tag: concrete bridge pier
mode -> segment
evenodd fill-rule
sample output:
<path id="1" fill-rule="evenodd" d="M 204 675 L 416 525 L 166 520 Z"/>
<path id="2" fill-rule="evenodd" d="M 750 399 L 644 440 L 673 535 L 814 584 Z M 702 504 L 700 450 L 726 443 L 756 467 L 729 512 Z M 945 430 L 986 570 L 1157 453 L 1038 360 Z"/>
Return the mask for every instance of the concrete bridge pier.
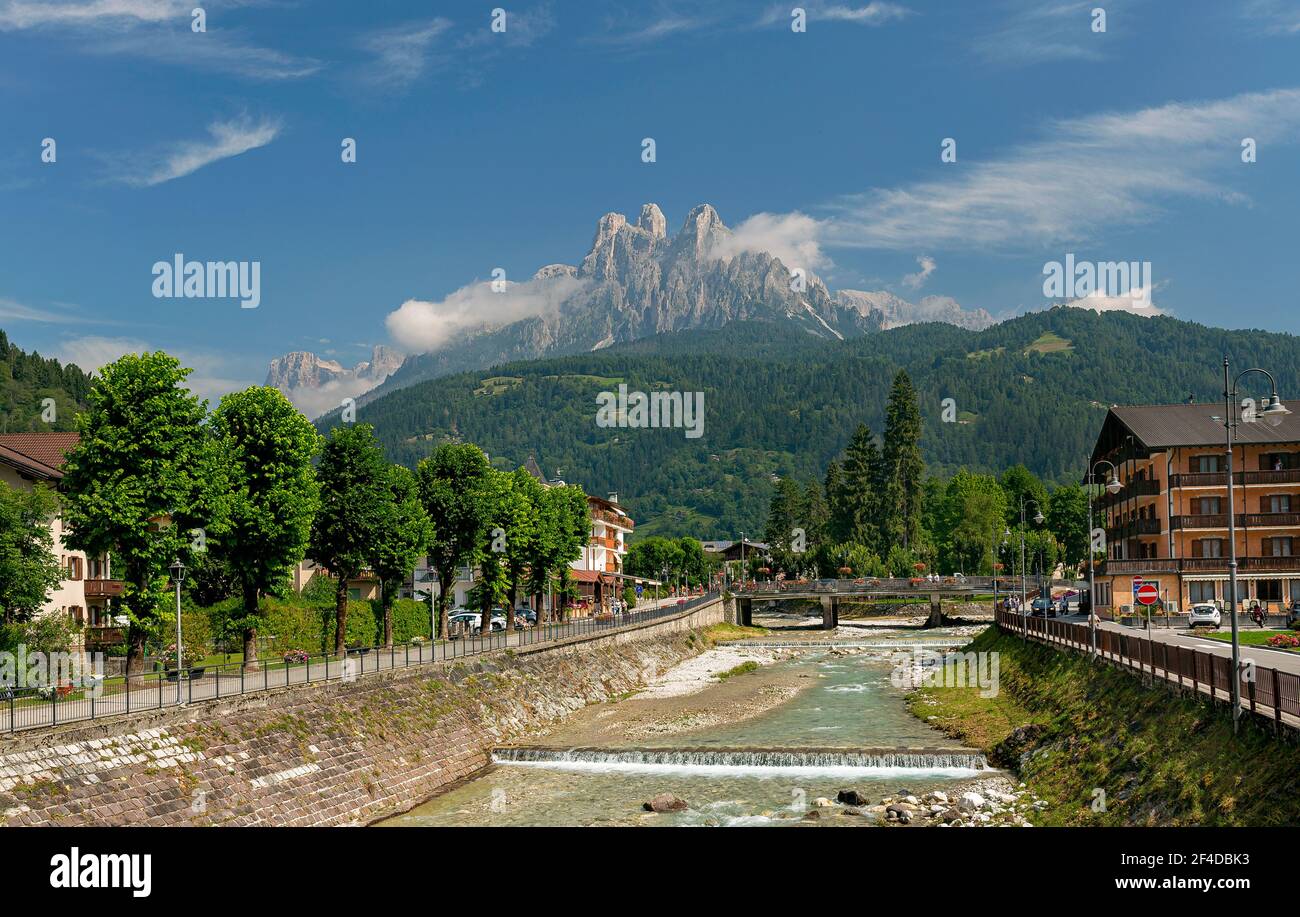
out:
<path id="1" fill-rule="evenodd" d="M 736 597 L 736 623 L 740 626 L 751 627 L 753 622 L 753 599 L 746 597 Z"/>
<path id="2" fill-rule="evenodd" d="M 937 594 L 930 594 L 930 612 L 925 627 L 929 628 L 934 627 L 941 627 L 944 623 L 944 618 L 942 610 L 941 595 Z"/>
<path id="3" fill-rule="evenodd" d="M 835 596 L 822 595 L 821 600 L 823 621 L 822 628 L 826 630 L 834 630 L 838 625 L 838 604 Z"/>

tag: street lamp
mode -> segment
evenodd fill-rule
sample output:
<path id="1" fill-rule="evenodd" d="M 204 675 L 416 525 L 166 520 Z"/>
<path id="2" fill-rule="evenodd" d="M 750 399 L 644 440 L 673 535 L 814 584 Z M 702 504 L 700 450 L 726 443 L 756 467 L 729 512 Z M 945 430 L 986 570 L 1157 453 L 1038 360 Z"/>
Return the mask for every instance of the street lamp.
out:
<path id="1" fill-rule="evenodd" d="M 1252 373 L 1263 374 L 1268 380 L 1272 392 L 1268 404 L 1259 414 L 1272 426 L 1276 427 L 1290 411 L 1281 403 L 1274 378 L 1266 369 L 1252 368 L 1244 370 L 1230 383 L 1230 362 L 1226 355 L 1223 360 L 1225 412 L 1223 419 L 1225 430 L 1227 459 L 1226 470 L 1229 555 L 1229 597 L 1231 621 L 1232 697 L 1234 733 L 1238 730 L 1240 717 L 1242 713 L 1240 685 L 1240 656 L 1238 622 L 1237 572 L 1238 564 L 1235 537 L 1235 520 L 1233 466 L 1233 451 L 1234 431 L 1240 421 L 1235 407 L 1238 401 L 1239 385 L 1243 377 Z"/>
<path id="2" fill-rule="evenodd" d="M 181 674 L 183 654 L 182 643 L 181 598 L 180 592 L 181 585 L 186 569 L 178 557 L 169 567 L 172 577 L 175 589 L 176 628 L 176 703 L 179 707 L 182 703 L 182 691 Z"/>
<path id="3" fill-rule="evenodd" d="M 1020 535 L 1021 557 L 1021 605 L 1022 623 L 1024 630 L 1022 636 L 1027 640 L 1028 620 L 1028 613 L 1026 609 L 1027 599 L 1026 570 L 1026 541 L 1025 537 L 1026 521 L 1026 507 L 1032 504 L 1036 510 L 1033 520 L 1036 524 L 1040 525 L 1045 521 L 1045 517 L 1038 502 L 1032 499 L 1027 501 L 1022 495 L 1020 499 Z"/>
<path id="4" fill-rule="evenodd" d="M 1110 476 L 1104 488 L 1111 496 L 1119 493 L 1123 486 L 1118 478 L 1116 466 L 1107 460 L 1100 460 L 1091 467 L 1088 478 L 1087 496 L 1088 502 L 1088 558 L 1089 580 L 1089 608 L 1090 654 L 1095 658 L 1097 654 L 1095 600 L 1095 559 L 1092 541 L 1093 537 L 1092 492 L 1093 482 L 1099 465 L 1107 465 L 1110 470 Z"/>

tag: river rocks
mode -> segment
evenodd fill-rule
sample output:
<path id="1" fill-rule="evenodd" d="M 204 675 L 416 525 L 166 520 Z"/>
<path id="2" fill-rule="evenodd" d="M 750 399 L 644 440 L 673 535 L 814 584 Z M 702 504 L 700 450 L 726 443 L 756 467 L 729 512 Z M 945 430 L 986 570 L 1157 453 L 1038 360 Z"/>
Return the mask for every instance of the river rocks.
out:
<path id="1" fill-rule="evenodd" d="M 817 797 L 814 801 L 814 806 L 818 808 L 828 808 L 833 806 L 834 804 L 831 800 L 826 797 Z"/>
<path id="2" fill-rule="evenodd" d="M 869 800 L 856 790 L 850 789 L 848 790 L 840 790 L 837 795 L 837 802 L 847 805 L 858 807 L 866 805 Z"/>
<path id="3" fill-rule="evenodd" d="M 947 794 L 941 791 L 934 791 L 925 795 L 924 799 L 928 802 L 939 803 L 937 804 L 945 805 L 949 802 L 949 798 Z"/>
<path id="4" fill-rule="evenodd" d="M 885 816 L 888 821 L 896 821 L 904 825 L 909 824 L 912 819 L 912 815 L 908 808 L 898 804 L 893 804 L 886 807 Z"/>
<path id="5" fill-rule="evenodd" d="M 682 811 L 689 808 L 688 804 L 683 800 L 670 793 L 662 793 L 653 797 L 650 801 L 643 803 L 643 810 L 659 813 Z"/>
<path id="6" fill-rule="evenodd" d="M 958 802 L 958 806 L 962 811 L 971 812 L 977 811 L 985 806 L 985 798 L 976 792 L 965 792 L 961 794 Z"/>

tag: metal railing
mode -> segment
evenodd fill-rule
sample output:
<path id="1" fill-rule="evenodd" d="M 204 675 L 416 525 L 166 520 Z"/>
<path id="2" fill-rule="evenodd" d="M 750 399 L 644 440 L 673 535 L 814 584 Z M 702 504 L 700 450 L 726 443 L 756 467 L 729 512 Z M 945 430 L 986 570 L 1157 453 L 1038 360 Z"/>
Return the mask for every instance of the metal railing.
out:
<path id="1" fill-rule="evenodd" d="M 1137 635 L 1100 628 L 1096 631 L 1099 656 L 1153 678 L 1159 678 L 1197 693 L 1206 693 L 1214 700 L 1231 703 L 1232 662 L 1230 657 L 1202 651 L 1190 646 L 1184 646 Z M 1261 665 L 1255 659 L 1241 666 L 1240 696 L 1244 707 L 1279 724 L 1300 728 L 1300 675 Z M 1023 635 L 1044 643 L 1085 653 L 1091 650 L 1089 625 L 1053 619 L 1026 617 L 999 609 L 995 613 L 995 623 L 1002 631 Z"/>
<path id="2" fill-rule="evenodd" d="M 650 609 L 576 619 L 435 642 L 409 642 L 391 647 L 361 647 L 348 649 L 344 655 L 287 653 L 280 659 L 230 663 L 99 679 L 42 688 L 0 688 L 0 733 L 46 728 L 72 722 L 150 711 L 248 694 L 335 681 L 351 681 L 361 677 L 414 666 L 435 664 L 506 650 L 616 631 L 686 613 L 720 598 L 712 591 L 696 598 Z"/>

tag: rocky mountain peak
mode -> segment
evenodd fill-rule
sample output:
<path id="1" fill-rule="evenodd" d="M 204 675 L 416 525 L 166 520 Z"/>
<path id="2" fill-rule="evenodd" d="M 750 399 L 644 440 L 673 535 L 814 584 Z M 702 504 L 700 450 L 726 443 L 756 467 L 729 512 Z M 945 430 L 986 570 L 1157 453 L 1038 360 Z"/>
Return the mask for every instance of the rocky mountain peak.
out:
<path id="1" fill-rule="evenodd" d="M 642 208 L 636 224 L 639 228 L 649 233 L 654 239 L 661 239 L 666 237 L 666 219 L 657 204 L 651 203 L 645 203 Z"/>

